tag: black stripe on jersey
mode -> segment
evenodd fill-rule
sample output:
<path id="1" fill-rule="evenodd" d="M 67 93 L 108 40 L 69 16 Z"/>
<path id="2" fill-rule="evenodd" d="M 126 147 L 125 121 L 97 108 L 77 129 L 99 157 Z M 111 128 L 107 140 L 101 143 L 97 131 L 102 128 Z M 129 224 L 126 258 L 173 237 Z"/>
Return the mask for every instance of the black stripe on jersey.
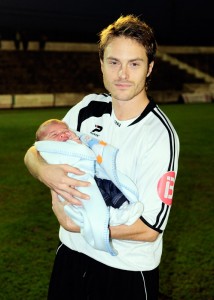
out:
<path id="1" fill-rule="evenodd" d="M 174 170 L 175 154 L 175 138 L 174 133 L 168 121 L 158 107 L 156 107 L 158 111 L 154 110 L 152 111 L 159 119 L 165 127 L 169 135 L 170 151 L 170 158 L 168 168 L 167 172 L 168 171 L 172 171 Z M 164 222 L 168 214 L 169 210 L 169 206 L 166 204 L 162 203 L 162 207 L 158 215 L 157 214 L 156 222 L 154 225 L 155 228 L 160 229 L 160 228 Z"/>
<path id="2" fill-rule="evenodd" d="M 132 123 L 128 126 L 131 126 L 137 123 L 145 117 L 148 113 L 153 112 L 165 127 L 169 135 L 170 151 L 170 156 L 169 163 L 167 171 L 172 171 L 174 170 L 175 150 L 175 138 L 174 133 L 168 121 L 165 116 L 160 110 L 155 103 L 151 97 L 149 97 L 150 102 L 140 116 Z M 156 221 L 154 225 L 149 224 L 143 217 L 139 218 L 149 227 L 161 233 L 162 232 L 161 227 L 165 220 L 168 214 L 169 210 L 169 206 L 163 203 L 160 211 L 158 215 L 157 216 Z M 156 107 L 157 111 L 155 109 Z"/>
<path id="3" fill-rule="evenodd" d="M 160 111 L 158 107 L 157 108 L 157 113 L 154 109 L 153 112 L 159 119 L 163 124 L 168 132 L 169 136 L 170 150 L 170 159 L 168 169 L 168 171 L 170 171 L 174 170 L 175 150 L 175 137 L 172 129 L 168 121 L 161 111 Z"/>
<path id="4" fill-rule="evenodd" d="M 105 114 L 110 114 L 111 116 L 112 110 L 112 102 L 107 103 L 107 102 L 98 101 L 94 101 L 92 100 L 86 107 L 82 108 L 79 112 L 77 128 L 77 131 L 80 131 L 82 122 L 91 117 L 100 117 Z"/>
<path id="5" fill-rule="evenodd" d="M 166 218 L 168 214 L 169 208 L 169 206 L 165 204 L 163 204 L 166 209 L 166 210 L 161 222 L 160 222 L 158 227 L 156 228 L 159 229 L 160 229 Z M 155 225 L 156 227 L 156 224 Z"/>
<path id="6" fill-rule="evenodd" d="M 169 210 L 169 206 L 163 203 L 162 202 L 162 206 L 161 210 L 156 219 L 156 223 L 153 225 L 157 230 L 160 229 L 167 216 Z M 161 221 L 160 222 L 161 215 L 162 217 Z M 165 209 L 165 213 L 164 211 Z"/>
<path id="7" fill-rule="evenodd" d="M 164 211 L 165 205 L 166 204 L 162 203 L 162 206 L 160 211 L 156 219 L 156 223 L 153 225 L 156 229 L 159 222 L 160 218 Z"/>

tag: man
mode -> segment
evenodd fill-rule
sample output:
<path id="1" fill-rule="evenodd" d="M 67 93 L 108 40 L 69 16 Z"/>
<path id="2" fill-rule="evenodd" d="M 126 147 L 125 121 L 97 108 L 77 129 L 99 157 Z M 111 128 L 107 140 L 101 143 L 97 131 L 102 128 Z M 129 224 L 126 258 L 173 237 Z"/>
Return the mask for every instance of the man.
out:
<path id="1" fill-rule="evenodd" d="M 166 226 L 172 202 L 173 190 L 178 167 L 179 141 L 173 126 L 165 115 L 147 95 L 147 83 L 153 68 L 156 50 L 156 43 L 152 29 L 146 24 L 134 16 L 130 15 L 120 18 L 101 32 L 100 37 L 99 52 L 104 84 L 110 95 L 88 95 L 68 112 L 64 120 L 70 127 L 85 133 L 94 135 L 119 149 L 117 167 L 121 171 L 129 176 L 137 186 L 139 193 L 139 200 L 144 204 L 144 210 L 141 217 L 132 225 L 109 226 L 110 236 L 113 246 L 119 254 L 113 257 L 106 253 L 98 251 L 86 244 L 79 233 L 79 227 L 74 223 L 67 224 L 65 220 L 63 206 L 59 203 L 56 192 L 73 204 L 80 205 L 77 197 L 90 201 L 85 194 L 79 192 L 78 187 L 87 186 L 89 183 L 68 178 L 67 173 L 83 174 L 80 170 L 65 165 L 53 166 L 46 164 L 32 147 L 25 156 L 25 162 L 32 174 L 52 189 L 52 196 L 53 210 L 61 225 L 60 230 L 60 244 L 56 257 L 49 289 L 49 299 L 142 299 L 153 300 L 158 299 L 158 268 L 161 257 L 163 232 Z"/>

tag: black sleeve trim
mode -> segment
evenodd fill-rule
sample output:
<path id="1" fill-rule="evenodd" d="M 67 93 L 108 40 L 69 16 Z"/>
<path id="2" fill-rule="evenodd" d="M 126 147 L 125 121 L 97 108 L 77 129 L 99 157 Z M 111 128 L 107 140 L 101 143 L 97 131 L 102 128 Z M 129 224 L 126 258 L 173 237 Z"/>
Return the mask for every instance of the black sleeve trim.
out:
<path id="1" fill-rule="evenodd" d="M 153 227 L 151 224 L 149 224 L 141 215 L 140 219 L 142 222 L 152 229 L 160 233 L 164 232 L 158 228 Z"/>

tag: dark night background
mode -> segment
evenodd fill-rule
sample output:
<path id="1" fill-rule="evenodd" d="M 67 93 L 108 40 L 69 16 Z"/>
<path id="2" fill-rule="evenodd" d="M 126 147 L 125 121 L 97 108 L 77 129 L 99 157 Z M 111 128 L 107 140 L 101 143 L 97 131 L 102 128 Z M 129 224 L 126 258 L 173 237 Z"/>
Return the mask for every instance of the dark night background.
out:
<path id="1" fill-rule="evenodd" d="M 37 39 L 38 34 L 45 33 L 49 40 L 77 42 L 95 42 L 98 40 L 97 33 L 103 28 L 123 14 L 123 15 L 132 13 L 138 15 L 154 28 L 158 43 L 162 45 L 181 45 L 214 46 L 213 15 L 212 0 L 199 1 L 197 0 L 151 0 L 147 1 L 137 0 L 126 0 L 122 1 L 112 0 L 99 2 L 95 1 L 77 0 L 79 1 L 65 0 L 0 0 L 0 32 L 3 39 L 12 39 L 16 30 L 27 30 L 31 39 Z"/>

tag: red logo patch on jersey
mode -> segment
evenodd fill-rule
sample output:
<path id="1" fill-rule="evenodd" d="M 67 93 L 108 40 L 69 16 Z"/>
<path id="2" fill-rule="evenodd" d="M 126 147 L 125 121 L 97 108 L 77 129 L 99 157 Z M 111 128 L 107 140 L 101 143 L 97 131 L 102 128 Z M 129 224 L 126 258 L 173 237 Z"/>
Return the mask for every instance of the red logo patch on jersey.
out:
<path id="1" fill-rule="evenodd" d="M 168 205 L 172 205 L 174 187 L 175 181 L 175 172 L 171 171 L 164 174 L 159 180 L 157 188 L 159 196 L 164 203 Z"/>

